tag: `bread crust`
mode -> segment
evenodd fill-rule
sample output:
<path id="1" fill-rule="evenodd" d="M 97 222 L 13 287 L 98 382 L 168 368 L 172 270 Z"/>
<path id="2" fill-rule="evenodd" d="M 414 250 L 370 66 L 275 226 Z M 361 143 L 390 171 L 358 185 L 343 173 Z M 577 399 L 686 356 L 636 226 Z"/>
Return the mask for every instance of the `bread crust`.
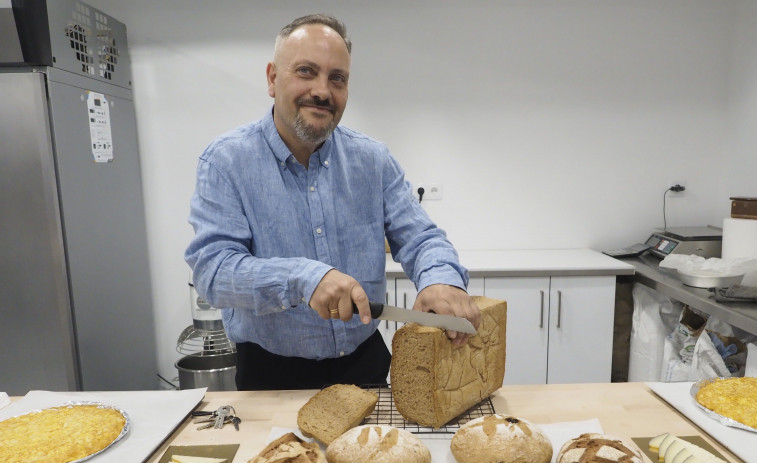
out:
<path id="1" fill-rule="evenodd" d="M 556 463 L 584 463 L 600 461 L 605 462 L 641 463 L 644 461 L 637 451 L 617 437 L 596 433 L 585 433 L 564 443 L 557 455 L 556 459 Z"/>
<path id="2" fill-rule="evenodd" d="M 350 384 L 336 384 L 320 390 L 303 405 L 298 412 L 297 423 L 304 436 L 314 438 L 327 445 L 347 430 L 360 424 L 364 418 L 372 413 L 378 400 L 378 394 Z"/>
<path id="3" fill-rule="evenodd" d="M 397 410 L 406 420 L 425 426 L 440 427 L 488 397 L 501 386 L 505 372 L 506 350 L 506 324 L 507 302 L 476 296 L 474 300 L 481 310 L 482 322 L 477 334 L 464 345 L 455 347 L 442 329 L 411 324 L 405 325 L 396 332 L 392 342 L 391 383 L 393 399 Z"/>
<path id="4" fill-rule="evenodd" d="M 292 432 L 283 435 L 270 443 L 255 457 L 247 463 L 327 463 L 324 453 L 316 443 L 310 442 L 305 442 Z"/>
<path id="5" fill-rule="evenodd" d="M 326 456 L 329 463 L 431 463 L 431 452 L 420 439 L 406 430 L 384 425 L 363 425 L 351 429 L 332 442 L 326 450 Z"/>
<path id="6" fill-rule="evenodd" d="M 463 425 L 454 435 L 450 445 L 451 451 L 458 463 L 549 463 L 553 453 L 553 448 L 551 442 L 537 426 L 523 419 L 501 414 L 495 414 L 472 420 Z"/>

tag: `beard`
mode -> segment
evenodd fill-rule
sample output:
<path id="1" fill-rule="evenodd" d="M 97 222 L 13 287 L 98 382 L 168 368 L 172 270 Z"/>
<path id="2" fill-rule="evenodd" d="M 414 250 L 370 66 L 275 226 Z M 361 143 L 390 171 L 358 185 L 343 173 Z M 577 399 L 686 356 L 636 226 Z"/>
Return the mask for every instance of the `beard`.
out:
<path id="1" fill-rule="evenodd" d="M 298 110 L 293 122 L 293 127 L 297 136 L 302 140 L 314 144 L 321 144 L 328 138 L 335 129 L 337 125 L 335 117 L 328 125 L 322 127 L 318 127 L 307 123 L 299 110 L 304 104 L 323 106 L 328 107 L 334 116 L 336 108 L 327 101 L 319 102 L 311 100 L 306 100 L 302 99 L 297 102 Z"/>

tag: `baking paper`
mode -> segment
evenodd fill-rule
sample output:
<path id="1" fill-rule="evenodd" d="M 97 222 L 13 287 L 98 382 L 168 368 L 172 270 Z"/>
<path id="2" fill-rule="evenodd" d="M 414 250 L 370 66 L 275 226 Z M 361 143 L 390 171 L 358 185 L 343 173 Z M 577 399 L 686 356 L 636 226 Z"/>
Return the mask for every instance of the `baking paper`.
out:
<path id="1" fill-rule="evenodd" d="M 202 399 L 207 388 L 174 391 L 57 392 L 45 391 L 31 391 L 23 398 L 0 410 L 0 421 L 32 411 L 60 405 L 74 401 L 92 401 L 114 406 L 127 412 L 133 424 L 130 432 L 120 441 L 96 458 L 97 463 L 119 463 L 144 461 L 153 454 L 164 441 Z"/>

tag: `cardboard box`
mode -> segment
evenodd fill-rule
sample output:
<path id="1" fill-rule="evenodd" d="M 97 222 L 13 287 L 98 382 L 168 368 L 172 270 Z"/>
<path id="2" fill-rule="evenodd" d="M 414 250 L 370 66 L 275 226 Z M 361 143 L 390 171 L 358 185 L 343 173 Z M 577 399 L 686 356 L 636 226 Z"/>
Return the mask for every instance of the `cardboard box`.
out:
<path id="1" fill-rule="evenodd" d="M 731 217 L 736 218 L 757 219 L 757 197 L 731 197 Z"/>

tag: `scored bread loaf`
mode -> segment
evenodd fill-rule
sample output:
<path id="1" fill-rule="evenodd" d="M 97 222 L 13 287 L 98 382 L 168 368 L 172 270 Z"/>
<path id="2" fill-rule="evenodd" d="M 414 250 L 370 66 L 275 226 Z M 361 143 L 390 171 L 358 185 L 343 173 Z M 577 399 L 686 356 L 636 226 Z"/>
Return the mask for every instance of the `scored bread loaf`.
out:
<path id="1" fill-rule="evenodd" d="M 454 346 L 442 329 L 409 324 L 397 330 L 392 341 L 392 356 L 390 373 L 392 394 L 396 409 L 407 420 L 425 426 L 440 427 L 486 398 L 501 387 L 505 371 L 506 349 L 506 323 L 507 303 L 502 301 L 474 295 L 474 300 L 481 311 L 481 324 L 476 335 L 470 338 L 464 346 Z"/>
<path id="2" fill-rule="evenodd" d="M 364 418 L 372 413 L 378 400 L 377 394 L 363 389 L 355 385 L 341 384 L 336 384 L 320 390 L 303 405 L 298 412 L 297 422 L 299 428 L 305 436 L 314 438 L 327 445 L 347 430 L 360 424 Z"/>
<path id="3" fill-rule="evenodd" d="M 564 443 L 557 455 L 556 459 L 556 463 L 586 463 L 599 461 L 606 462 L 643 463 L 643 459 L 638 452 L 625 443 L 620 439 L 616 437 L 595 433 L 585 433 Z"/>
<path id="4" fill-rule="evenodd" d="M 248 463 L 327 463 L 326 457 L 320 447 L 316 443 L 304 441 L 291 432 L 285 434 L 273 441 Z"/>
<path id="5" fill-rule="evenodd" d="M 351 429 L 329 444 L 326 451 L 326 457 L 329 463 L 431 463 L 431 452 L 420 439 L 406 430 L 384 425 L 363 425 Z"/>
<path id="6" fill-rule="evenodd" d="M 453 437 L 450 446 L 453 455 L 458 463 L 549 463 L 553 453 L 553 448 L 550 441 L 538 426 L 522 419 L 500 414 L 495 414 L 471 420 L 460 427 Z"/>

